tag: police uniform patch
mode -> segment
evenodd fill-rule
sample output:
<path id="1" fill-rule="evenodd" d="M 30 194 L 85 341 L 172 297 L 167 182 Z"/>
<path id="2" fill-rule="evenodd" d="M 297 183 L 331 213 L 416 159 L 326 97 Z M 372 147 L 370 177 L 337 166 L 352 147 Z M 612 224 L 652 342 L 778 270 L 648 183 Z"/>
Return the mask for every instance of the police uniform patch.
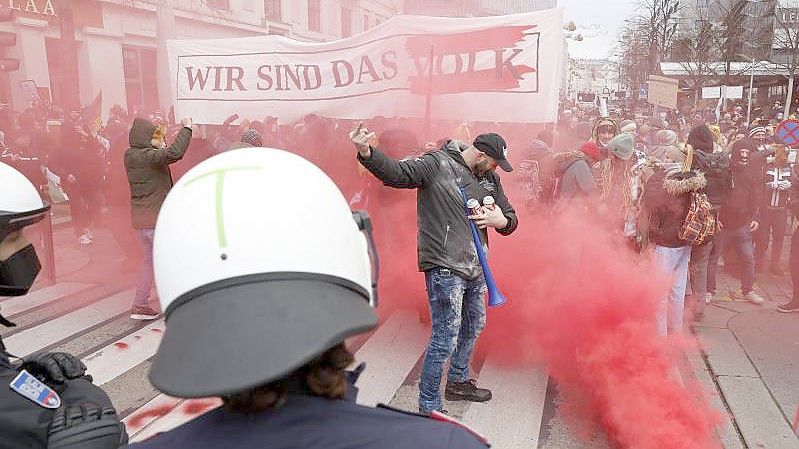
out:
<path id="1" fill-rule="evenodd" d="M 59 408 L 61 404 L 61 400 L 57 393 L 48 386 L 36 378 L 25 370 L 22 370 L 9 385 L 12 390 L 42 407 L 51 409 L 55 409 Z"/>

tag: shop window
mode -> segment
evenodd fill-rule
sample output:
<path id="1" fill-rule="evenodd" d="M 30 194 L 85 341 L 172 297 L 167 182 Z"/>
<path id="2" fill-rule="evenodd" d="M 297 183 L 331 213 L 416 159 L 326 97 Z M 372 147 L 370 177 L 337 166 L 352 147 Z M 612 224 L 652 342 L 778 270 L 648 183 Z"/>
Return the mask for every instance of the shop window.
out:
<path id="1" fill-rule="evenodd" d="M 158 107 L 157 70 L 156 59 L 156 50 L 152 49 L 124 46 L 123 51 L 123 67 L 124 71 L 127 105 L 129 110 L 148 111 L 155 111 Z"/>
<path id="2" fill-rule="evenodd" d="M 265 16 L 268 20 L 275 21 L 282 21 L 281 4 L 281 0 L 265 0 L 264 5 Z"/>
<path id="3" fill-rule="evenodd" d="M 319 32 L 321 30 L 320 21 L 320 17 L 321 13 L 320 8 L 320 0 L 308 0 L 308 28 L 313 31 Z"/>
<path id="4" fill-rule="evenodd" d="M 348 37 L 352 35 L 352 13 L 350 9 L 345 7 L 341 7 L 341 33 L 342 37 Z"/>

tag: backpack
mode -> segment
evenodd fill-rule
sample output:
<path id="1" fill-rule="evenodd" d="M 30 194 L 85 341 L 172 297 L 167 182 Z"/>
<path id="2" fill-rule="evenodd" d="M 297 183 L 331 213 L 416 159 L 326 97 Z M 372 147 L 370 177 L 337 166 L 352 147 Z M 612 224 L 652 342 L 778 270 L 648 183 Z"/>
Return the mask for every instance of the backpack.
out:
<path id="1" fill-rule="evenodd" d="M 715 234 L 717 227 L 717 221 L 715 211 L 709 200 L 704 192 L 691 192 L 690 204 L 686 215 L 679 232 L 678 237 L 689 245 L 694 246 L 700 245 L 706 242 Z"/>
<path id="2" fill-rule="evenodd" d="M 542 141 L 540 144 L 543 148 L 528 149 L 527 153 L 523 159 L 519 164 L 518 170 L 519 174 L 518 180 L 522 193 L 525 206 L 531 210 L 535 210 L 540 206 L 551 204 L 553 197 L 554 189 L 552 169 L 553 161 L 551 152 Z"/>
<path id="3" fill-rule="evenodd" d="M 707 195 L 704 191 L 692 191 L 691 194 L 688 210 L 679 232 L 678 237 L 689 245 L 694 246 L 700 245 L 708 241 L 716 232 L 718 223 L 715 211 Z M 688 144 L 686 159 L 683 166 L 683 173 L 689 172 L 694 156 L 694 149 Z M 729 165 L 727 162 L 727 167 L 729 170 Z M 706 179 L 709 175 L 705 174 Z"/>

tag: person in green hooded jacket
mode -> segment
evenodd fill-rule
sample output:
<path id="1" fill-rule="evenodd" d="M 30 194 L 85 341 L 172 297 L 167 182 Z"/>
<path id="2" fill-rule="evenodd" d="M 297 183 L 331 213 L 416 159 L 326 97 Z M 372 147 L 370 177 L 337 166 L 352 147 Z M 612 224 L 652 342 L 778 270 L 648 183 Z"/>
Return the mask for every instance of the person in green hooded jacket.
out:
<path id="1" fill-rule="evenodd" d="M 158 318 L 159 313 L 150 306 L 149 297 L 153 282 L 153 268 L 152 255 L 154 230 L 158 214 L 162 204 L 173 185 L 173 181 L 169 166 L 182 159 L 188 148 L 192 135 L 192 118 L 186 118 L 181 121 L 182 127 L 171 146 L 166 145 L 166 127 L 158 126 L 144 119 L 136 118 L 131 127 L 129 135 L 130 148 L 125 153 L 124 162 L 130 189 L 132 223 L 141 244 L 143 259 L 130 317 L 137 320 L 149 320 Z"/>

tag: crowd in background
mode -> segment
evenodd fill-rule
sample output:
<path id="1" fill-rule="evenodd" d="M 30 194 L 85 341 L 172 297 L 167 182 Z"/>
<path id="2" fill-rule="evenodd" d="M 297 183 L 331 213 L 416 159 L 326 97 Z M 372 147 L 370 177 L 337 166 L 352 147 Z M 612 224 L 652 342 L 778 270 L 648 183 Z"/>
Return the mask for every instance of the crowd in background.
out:
<path id="1" fill-rule="evenodd" d="M 573 199 L 585 199 L 601 212 L 622 211 L 618 222 L 608 224 L 624 236 L 635 251 L 683 248 L 679 255 L 673 249 L 663 259 L 684 285 L 670 295 L 682 297 L 688 289 L 693 317 L 701 319 L 703 308 L 718 292 L 716 288 L 716 263 L 723 258 L 725 269 L 741 279 L 741 290 L 731 294 L 759 304 L 763 300 L 753 288 L 757 274 L 766 271 L 779 276 L 784 275 L 783 242 L 791 230 L 792 169 L 797 151 L 775 137 L 775 128 L 783 120 L 781 104 L 765 110 L 756 110 L 756 118 L 748 124 L 743 106 L 702 110 L 629 112 L 617 109 L 604 113 L 563 103 L 557 122 L 544 125 L 435 121 L 430 124 L 421 119 L 376 117 L 365 120 L 378 137 L 377 146 L 397 159 L 439 148 L 448 138 L 466 142 L 482 132 L 497 132 L 506 139 L 517 168 L 510 180 L 522 192 L 524 205 L 537 213 L 554 210 Z M 97 225 L 109 227 L 128 265 L 133 270 L 141 256 L 130 222 L 130 191 L 123 162 L 133 118 L 142 117 L 167 129 L 167 141 L 171 141 L 181 128 L 171 111 L 128 111 L 114 105 L 103 124 L 96 106 L 64 111 L 39 101 L 23 112 L 0 111 L 0 159 L 20 169 L 54 202 L 68 198 L 72 224 L 79 244 L 91 245 Z M 357 121 L 333 119 L 311 114 L 296 123 L 282 123 L 278 117 L 244 118 L 234 115 L 218 126 L 198 126 L 185 159 L 171 168 L 175 178 L 204 159 L 224 151 L 245 146 L 261 146 L 295 151 L 326 170 L 350 199 L 353 207 L 375 208 L 379 198 L 391 196 L 358 166 L 349 153 L 348 132 Z M 707 185 L 702 187 L 717 216 L 720 228 L 703 244 L 692 246 L 663 234 L 675 225 L 656 208 L 663 205 L 661 189 L 669 172 L 690 170 L 701 171 Z M 680 222 L 690 204 L 687 194 L 671 212 Z M 682 312 L 660 330 L 682 326 Z M 682 299 L 670 298 L 677 308 L 683 309 Z M 796 299 L 784 311 L 798 310 Z M 684 159 L 691 153 L 687 168 Z"/>

